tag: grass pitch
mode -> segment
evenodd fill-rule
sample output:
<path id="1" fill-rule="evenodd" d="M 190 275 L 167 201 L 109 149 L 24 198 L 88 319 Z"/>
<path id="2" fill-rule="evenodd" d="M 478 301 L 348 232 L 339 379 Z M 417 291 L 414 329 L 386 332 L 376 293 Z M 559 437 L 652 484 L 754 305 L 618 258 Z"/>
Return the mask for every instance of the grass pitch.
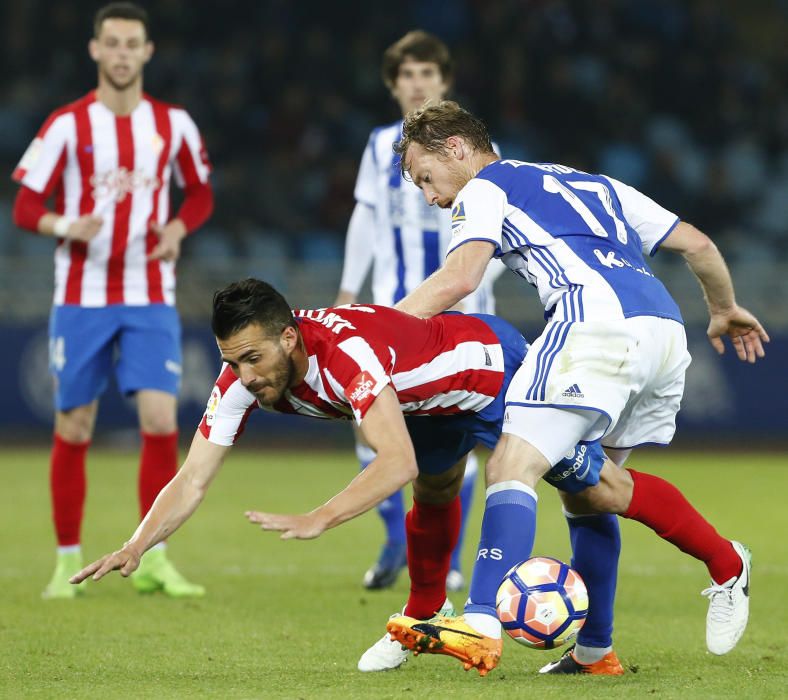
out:
<path id="1" fill-rule="evenodd" d="M 705 652 L 704 631 L 706 601 L 697 594 L 708 584 L 704 566 L 677 551 L 637 523 L 622 521 L 623 543 L 616 613 L 615 647 L 628 671 L 623 678 L 538 677 L 535 670 L 562 651 L 540 652 L 524 649 L 507 640 L 501 666 L 485 679 L 463 671 L 455 660 L 431 655 L 412 659 L 399 671 L 366 675 L 355 670 L 359 655 L 383 634 L 388 615 L 402 606 L 408 591 L 405 575 L 391 591 L 368 593 L 359 586 L 362 573 L 375 557 L 383 535 L 376 515 L 368 514 L 313 541 L 280 541 L 275 534 L 261 532 L 242 518 L 245 508 L 302 513 L 329 498 L 351 478 L 356 469 L 351 452 L 234 452 L 199 510 L 171 542 L 170 555 L 185 574 L 208 587 L 209 595 L 200 601 L 177 601 L 158 596 L 140 596 L 117 574 L 89 587 L 84 597 L 73 602 L 41 601 L 40 594 L 54 565 L 45 450 L 4 451 L 0 465 L 4 487 L 0 493 L 0 696 L 10 698 L 400 698 L 404 696 L 472 698 L 643 698 L 779 698 L 788 693 L 785 650 L 788 646 L 788 509 L 784 506 L 788 475 L 788 458 L 780 454 L 644 452 L 631 460 L 632 466 L 656 473 L 675 482 L 724 535 L 740 539 L 753 549 L 754 562 L 750 626 L 736 650 L 722 658 Z M 89 560 L 120 546 L 136 525 L 136 454 L 94 450 L 89 456 L 89 490 L 82 549 Z M 569 559 L 567 536 L 557 497 L 546 483 L 540 487 L 539 529 L 534 553 Z M 482 488 L 478 490 L 465 550 L 465 571 L 469 573 L 481 515 Z M 459 608 L 465 593 L 452 597 Z"/>

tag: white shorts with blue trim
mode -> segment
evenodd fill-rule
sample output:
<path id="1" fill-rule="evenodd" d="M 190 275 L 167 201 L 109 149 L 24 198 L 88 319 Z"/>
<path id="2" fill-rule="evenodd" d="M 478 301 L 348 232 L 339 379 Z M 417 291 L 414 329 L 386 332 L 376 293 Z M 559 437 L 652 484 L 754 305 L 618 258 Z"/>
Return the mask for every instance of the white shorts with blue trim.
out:
<path id="1" fill-rule="evenodd" d="M 603 446 L 622 449 L 645 444 L 669 444 L 675 432 L 675 420 L 683 393 L 685 372 L 690 362 L 683 325 L 673 320 L 651 316 L 638 316 L 615 321 L 552 322 L 531 346 L 523 364 L 511 383 L 506 396 L 506 415 L 502 432 L 514 434 L 534 445 L 554 464 L 577 443 L 601 439 Z"/>

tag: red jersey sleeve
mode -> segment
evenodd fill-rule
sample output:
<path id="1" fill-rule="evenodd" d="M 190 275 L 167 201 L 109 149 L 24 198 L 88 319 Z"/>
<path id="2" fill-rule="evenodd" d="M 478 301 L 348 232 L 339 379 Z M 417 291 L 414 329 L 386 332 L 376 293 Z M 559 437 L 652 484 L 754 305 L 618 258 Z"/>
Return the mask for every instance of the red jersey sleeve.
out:
<path id="1" fill-rule="evenodd" d="M 332 357 L 332 361 L 327 368 L 327 373 L 339 386 L 334 386 L 334 390 L 342 393 L 352 410 L 356 422 L 360 424 L 379 393 L 390 384 L 394 358 L 391 349 L 386 346 L 379 346 L 369 340 L 358 335 L 351 335 L 338 343 Z"/>
<path id="2" fill-rule="evenodd" d="M 234 444 L 243 431 L 249 416 L 258 405 L 254 395 L 246 389 L 228 365 L 224 365 L 222 370 L 216 381 L 207 404 L 205 412 L 198 428 L 202 435 L 212 443 L 224 446 L 230 446 Z"/>
<path id="3" fill-rule="evenodd" d="M 12 218 L 15 225 L 21 228 L 36 232 L 38 229 L 38 223 L 42 216 L 47 213 L 46 202 L 46 196 L 22 185 L 19 189 L 13 205 Z"/>

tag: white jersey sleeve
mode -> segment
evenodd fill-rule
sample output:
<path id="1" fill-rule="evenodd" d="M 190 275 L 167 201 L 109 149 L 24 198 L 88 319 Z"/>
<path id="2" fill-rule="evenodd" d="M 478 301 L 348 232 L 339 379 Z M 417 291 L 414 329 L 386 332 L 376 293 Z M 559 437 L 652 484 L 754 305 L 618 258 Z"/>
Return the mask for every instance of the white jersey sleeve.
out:
<path id="1" fill-rule="evenodd" d="M 339 289 L 357 295 L 366 277 L 372 263 L 374 255 L 374 247 L 371 243 L 375 229 L 375 223 L 374 208 L 359 200 L 356 204 L 348 226 L 346 237 L 343 270 Z"/>
<path id="2" fill-rule="evenodd" d="M 488 241 L 496 247 L 495 255 L 500 257 L 502 250 L 502 230 L 507 204 L 507 197 L 503 190 L 488 180 L 474 178 L 467 183 L 458 194 L 453 206 L 451 215 L 452 237 L 448 248 L 447 255 L 459 246 L 472 241 Z"/>
<path id="3" fill-rule="evenodd" d="M 246 389 L 227 364 L 224 364 L 221 372 L 214 386 L 207 404 L 205 412 L 198 428 L 202 434 L 208 441 L 221 446 L 232 446 L 243 431 L 246 422 L 252 411 L 259 406 L 253 394 Z"/>
<path id="4" fill-rule="evenodd" d="M 174 152 L 174 172 L 176 183 L 181 188 L 199 182 L 204 184 L 208 182 L 211 169 L 201 135 L 196 124 L 188 113 L 182 109 L 170 109 L 170 116 L 173 129 Z"/>
<path id="5" fill-rule="evenodd" d="M 22 185 L 42 194 L 48 187 L 53 176 L 59 176 L 63 168 L 63 160 L 69 141 L 74 139 L 75 127 L 73 114 L 64 113 L 47 122 L 30 144 L 19 163 L 14 171 L 13 178 Z"/>
<path id="6" fill-rule="evenodd" d="M 354 193 L 356 201 L 375 208 L 377 200 L 376 173 L 375 160 L 376 162 L 375 145 L 375 132 L 373 132 L 368 141 L 367 145 L 363 154 L 357 177 Z"/>
<path id="7" fill-rule="evenodd" d="M 637 232 L 641 240 L 643 252 L 652 256 L 655 255 L 661 243 L 679 222 L 679 217 L 634 188 L 610 177 L 605 176 L 612 186 L 621 204 L 622 210 L 627 221 Z"/>

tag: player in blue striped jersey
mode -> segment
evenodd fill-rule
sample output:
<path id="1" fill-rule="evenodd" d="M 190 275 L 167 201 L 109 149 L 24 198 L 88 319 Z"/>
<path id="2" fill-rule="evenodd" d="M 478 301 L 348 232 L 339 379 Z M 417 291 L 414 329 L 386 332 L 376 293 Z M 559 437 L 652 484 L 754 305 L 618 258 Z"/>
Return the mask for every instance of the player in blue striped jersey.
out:
<path id="1" fill-rule="evenodd" d="M 401 139 L 403 119 L 373 130 L 363 155 L 355 188 L 356 203 L 347 232 L 343 273 L 335 305 L 354 303 L 371 266 L 373 303 L 392 307 L 439 268 L 451 239 L 451 213 L 428 206 L 417 187 L 402 175 L 399 155 L 394 153 L 393 145 Z M 383 56 L 382 77 L 404 116 L 428 101 L 440 101 L 452 83 L 452 64 L 448 48 L 439 38 L 422 31 L 411 31 L 387 49 Z M 377 508 L 386 528 L 386 539 L 378 560 L 364 575 L 364 587 L 376 589 L 392 586 L 405 563 L 405 534 L 403 497 L 398 492 Z M 459 308 L 467 313 L 494 313 L 493 281 L 504 268 L 497 262 L 490 267 L 478 289 L 463 300 Z M 463 529 L 472 499 L 477 463 L 475 453 L 470 454 L 466 468 L 466 483 L 461 498 L 463 506 Z M 464 583 L 459 562 L 463 539 L 462 533 L 455 550 L 447 583 L 449 590 L 458 590 Z M 374 458 L 374 454 L 356 432 L 356 454 L 363 468 Z"/>
<path id="2" fill-rule="evenodd" d="M 768 336 L 756 317 L 736 303 L 732 282 L 723 258 L 710 238 L 634 189 L 609 177 L 588 174 L 563 165 L 501 160 L 492 149 L 485 125 L 454 102 L 441 102 L 407 115 L 398 149 L 405 168 L 429 204 L 453 210 L 454 228 L 445 265 L 397 306 L 422 318 L 441 312 L 477 287 L 492 257 L 501 258 L 510 269 L 536 288 L 546 310 L 547 327 L 533 345 L 507 392 L 503 435 L 487 465 L 487 498 L 480 545 L 464 620 L 456 622 L 458 633 L 440 637 L 439 653 L 452 654 L 452 638 L 468 641 L 468 630 L 480 637 L 479 647 L 493 650 L 486 660 L 469 654 L 464 662 L 484 673 L 496 664 L 501 630 L 495 612 L 495 592 L 507 569 L 530 556 L 535 529 L 536 483 L 575 444 L 599 439 L 614 462 L 621 467 L 633 448 L 646 443 L 668 444 L 673 436 L 689 358 L 680 310 L 664 286 L 651 272 L 643 257 L 662 248 L 682 254 L 701 283 L 711 316 L 707 335 L 718 352 L 724 352 L 722 336 L 728 335 L 740 360 L 752 362 L 763 356 Z M 722 539 L 675 488 L 655 476 L 619 469 L 630 498 L 613 501 L 598 484 L 579 494 L 562 496 L 573 540 L 584 537 L 587 544 L 573 547 L 574 554 L 617 561 L 618 526 L 614 518 L 583 516 L 592 512 L 619 513 L 647 524 L 664 538 L 707 564 L 713 584 L 703 592 L 710 600 L 705 634 L 710 652 L 724 655 L 736 645 L 747 624 L 749 599 L 750 553 L 739 543 Z M 610 627 L 591 640 L 583 628 L 575 650 L 544 672 L 574 672 L 602 661 L 612 651 Z M 589 592 L 596 605 L 611 608 L 615 587 L 608 579 Z M 389 622 L 389 632 L 409 627 L 407 618 Z M 497 550 L 496 559 L 482 554 Z"/>

